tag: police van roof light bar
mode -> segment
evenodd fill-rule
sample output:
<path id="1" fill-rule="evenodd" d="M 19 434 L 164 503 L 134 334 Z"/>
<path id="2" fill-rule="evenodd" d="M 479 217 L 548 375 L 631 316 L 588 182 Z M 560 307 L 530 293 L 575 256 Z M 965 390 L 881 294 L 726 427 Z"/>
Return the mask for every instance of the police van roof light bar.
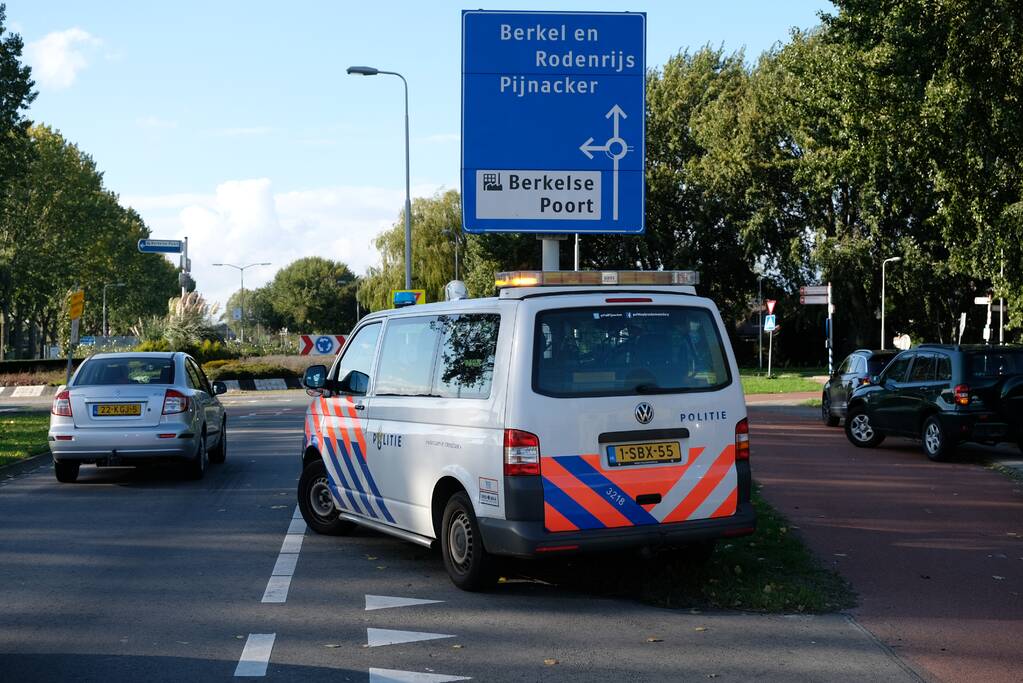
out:
<path id="1" fill-rule="evenodd" d="M 681 271 L 513 271 L 497 273 L 494 284 L 499 288 L 543 286 L 574 286 L 627 285 L 699 285 L 699 273 L 695 271 L 683 270 Z"/>

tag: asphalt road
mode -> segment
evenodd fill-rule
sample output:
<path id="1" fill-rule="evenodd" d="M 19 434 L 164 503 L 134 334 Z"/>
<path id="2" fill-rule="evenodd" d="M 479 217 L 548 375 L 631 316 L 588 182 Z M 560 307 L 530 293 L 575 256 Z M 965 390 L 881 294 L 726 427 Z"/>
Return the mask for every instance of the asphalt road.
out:
<path id="1" fill-rule="evenodd" d="M 296 394 L 229 398 L 229 458 L 197 483 L 170 469 L 147 470 L 83 468 L 78 484 L 58 485 L 48 467 L 26 472 L 0 485 L 0 579 L 4 595 L 0 618 L 0 678 L 13 681 L 226 680 L 243 673 L 281 681 L 434 681 L 471 679 L 479 681 L 591 681 L 595 680 L 670 681 L 698 679 L 804 681 L 919 680 L 890 652 L 846 615 L 776 616 L 655 609 L 635 602 L 602 598 L 556 585 L 513 578 L 490 594 L 467 594 L 452 587 L 437 553 L 367 531 L 343 538 L 316 536 L 294 515 L 304 395 Z M 432 602 L 386 607 L 408 599 Z M 593 562 L 632 561 L 625 555 Z"/>
<path id="2" fill-rule="evenodd" d="M 793 522 L 818 557 L 838 570 L 860 594 L 860 606 L 852 612 L 856 620 L 928 678 L 941 681 L 1022 681 L 1023 671 L 1023 482 L 984 466 L 987 460 L 1009 450 L 966 445 L 956 462 L 932 463 L 925 457 L 918 441 L 890 437 L 877 449 L 857 449 L 847 442 L 842 429 L 825 427 L 817 418 L 817 408 L 751 408 L 754 474 L 765 497 Z"/>

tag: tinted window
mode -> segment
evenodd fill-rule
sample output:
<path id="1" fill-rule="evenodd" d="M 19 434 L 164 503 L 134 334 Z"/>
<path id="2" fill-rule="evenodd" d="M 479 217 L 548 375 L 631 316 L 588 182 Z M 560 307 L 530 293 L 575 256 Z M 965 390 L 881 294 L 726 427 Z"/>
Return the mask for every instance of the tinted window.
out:
<path id="1" fill-rule="evenodd" d="M 498 314 L 472 314 L 456 316 L 439 316 L 433 323 L 441 336 L 439 351 L 436 360 L 432 393 L 442 397 L 484 399 L 489 397 L 494 366 L 500 319 Z"/>
<path id="2" fill-rule="evenodd" d="M 884 373 L 886 379 L 898 382 L 906 381 L 906 377 L 913 354 L 904 354 L 897 357 L 889 366 Z"/>
<path id="3" fill-rule="evenodd" d="M 879 375 L 884 369 L 894 356 L 890 354 L 875 354 L 868 360 L 868 371 L 870 375 Z"/>
<path id="4" fill-rule="evenodd" d="M 922 354 L 917 356 L 912 368 L 909 382 L 927 382 L 932 381 L 935 375 L 935 366 L 936 360 L 934 356 L 930 354 Z"/>
<path id="5" fill-rule="evenodd" d="M 339 361 L 334 379 L 343 380 L 349 372 L 354 371 L 360 372 L 368 378 L 371 370 L 381 327 L 381 323 L 373 323 L 359 329 L 349 343 L 343 356 Z"/>
<path id="6" fill-rule="evenodd" d="M 697 391 L 724 387 L 731 381 L 723 344 L 713 317 L 707 309 L 684 307 L 627 307 L 622 306 L 545 311 L 538 314 L 535 328 L 533 384 L 535 392 L 555 396 L 629 395 L 645 393 Z"/>
<path id="7" fill-rule="evenodd" d="M 186 361 L 185 364 L 186 372 L 188 379 L 188 384 L 191 388 L 205 391 L 204 385 L 193 363 Z"/>
<path id="8" fill-rule="evenodd" d="M 174 384 L 174 359 L 165 358 L 114 357 L 116 358 L 91 359 L 84 364 L 74 381 L 74 385 L 163 384 Z"/>
<path id="9" fill-rule="evenodd" d="M 843 362 L 836 373 L 841 374 L 847 374 L 853 372 L 854 362 L 855 356 L 848 356 Z"/>
<path id="10" fill-rule="evenodd" d="M 866 359 L 861 356 L 854 357 L 852 366 L 850 372 L 860 375 L 866 374 Z"/>
<path id="11" fill-rule="evenodd" d="M 947 356 L 941 355 L 937 355 L 936 376 L 936 381 L 951 381 L 952 377 L 951 359 Z"/>
<path id="12" fill-rule="evenodd" d="M 433 379 L 435 353 L 441 334 L 436 317 L 393 318 L 389 321 L 384 337 L 376 377 L 374 393 L 378 396 L 432 396 L 431 388 Z"/>
<path id="13" fill-rule="evenodd" d="M 970 378 L 979 379 L 994 378 L 1006 375 L 1017 374 L 1023 374 L 1023 349 L 1015 350 L 996 350 L 977 352 L 967 354 L 967 369 Z"/>

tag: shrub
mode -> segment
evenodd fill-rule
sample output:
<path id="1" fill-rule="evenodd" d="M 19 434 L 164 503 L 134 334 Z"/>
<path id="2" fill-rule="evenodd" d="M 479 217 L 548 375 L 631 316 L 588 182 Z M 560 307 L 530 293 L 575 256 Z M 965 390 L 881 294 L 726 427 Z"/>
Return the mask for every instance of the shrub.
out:
<path id="1" fill-rule="evenodd" d="M 166 340 L 161 338 L 162 339 L 148 340 L 144 341 L 137 345 L 134 350 L 138 352 L 168 352 L 172 350 L 170 345 Z"/>
<path id="2" fill-rule="evenodd" d="M 248 363 L 240 361 L 229 361 L 212 367 L 209 363 L 202 366 L 210 380 L 239 379 L 267 379 L 297 377 L 298 373 L 288 368 L 278 365 L 266 363 Z"/>

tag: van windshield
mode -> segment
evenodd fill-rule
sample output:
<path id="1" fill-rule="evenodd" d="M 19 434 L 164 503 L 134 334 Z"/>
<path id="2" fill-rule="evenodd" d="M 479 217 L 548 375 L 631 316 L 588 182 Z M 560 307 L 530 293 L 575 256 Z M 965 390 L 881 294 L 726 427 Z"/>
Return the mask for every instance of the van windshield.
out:
<path id="1" fill-rule="evenodd" d="M 970 379 L 976 380 L 996 378 L 1007 375 L 1023 374 L 1023 349 L 993 349 L 966 354 Z"/>
<path id="2" fill-rule="evenodd" d="M 542 311 L 538 315 L 535 329 L 533 387 L 537 393 L 558 397 L 601 396 L 708 391 L 723 387 L 732 382 L 723 344 L 715 320 L 707 309 L 693 307 L 613 306 Z"/>

